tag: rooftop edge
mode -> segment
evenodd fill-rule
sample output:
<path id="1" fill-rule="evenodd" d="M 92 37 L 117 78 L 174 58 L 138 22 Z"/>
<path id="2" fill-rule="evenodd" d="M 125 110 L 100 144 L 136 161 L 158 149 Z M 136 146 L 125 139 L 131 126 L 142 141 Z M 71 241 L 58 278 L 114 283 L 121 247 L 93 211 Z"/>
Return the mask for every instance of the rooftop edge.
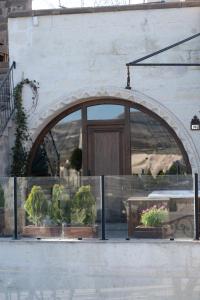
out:
<path id="1" fill-rule="evenodd" d="M 53 9 L 31 10 L 33 11 L 16 12 L 10 13 L 8 17 L 11 18 L 29 17 L 38 16 L 56 15 L 75 14 L 93 13 L 112 12 L 124 11 L 139 10 L 160 9 L 165 9 L 193 7 L 200 7 L 200 0 L 192 0 L 194 1 L 187 0 L 189 1 L 181 2 L 166 2 L 146 3 L 130 5 L 110 6 L 95 7 L 75 8 Z"/>

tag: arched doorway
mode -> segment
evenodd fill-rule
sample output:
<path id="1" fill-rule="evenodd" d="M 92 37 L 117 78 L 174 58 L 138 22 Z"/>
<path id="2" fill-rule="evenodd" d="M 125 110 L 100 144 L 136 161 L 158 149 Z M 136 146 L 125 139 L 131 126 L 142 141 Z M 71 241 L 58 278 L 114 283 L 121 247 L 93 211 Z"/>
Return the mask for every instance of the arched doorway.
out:
<path id="1" fill-rule="evenodd" d="M 42 131 L 36 140 L 31 150 L 29 170 L 30 175 L 43 176 L 55 175 L 64 176 L 70 175 L 74 173 L 76 169 L 84 175 L 112 175 L 145 174 L 178 174 L 191 173 L 191 168 L 187 154 L 180 140 L 170 126 L 156 114 L 139 104 L 124 100 L 108 98 L 89 101 L 79 104 L 63 112 L 50 122 Z"/>

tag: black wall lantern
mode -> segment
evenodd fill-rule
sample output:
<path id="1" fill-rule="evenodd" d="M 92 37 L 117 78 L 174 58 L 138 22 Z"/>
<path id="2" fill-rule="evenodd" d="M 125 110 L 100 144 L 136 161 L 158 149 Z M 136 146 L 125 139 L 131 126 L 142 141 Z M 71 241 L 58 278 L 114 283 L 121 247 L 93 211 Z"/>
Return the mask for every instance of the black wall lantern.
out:
<path id="1" fill-rule="evenodd" d="M 200 122 L 199 118 L 195 115 L 191 121 L 191 125 L 190 129 L 193 130 L 200 130 Z"/>

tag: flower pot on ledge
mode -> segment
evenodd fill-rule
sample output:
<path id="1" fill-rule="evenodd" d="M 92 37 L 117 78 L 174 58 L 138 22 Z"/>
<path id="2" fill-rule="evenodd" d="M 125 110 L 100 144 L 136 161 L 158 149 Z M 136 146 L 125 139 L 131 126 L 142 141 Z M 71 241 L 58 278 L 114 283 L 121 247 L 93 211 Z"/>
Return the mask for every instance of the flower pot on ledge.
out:
<path id="1" fill-rule="evenodd" d="M 58 237 L 69 238 L 80 238 L 78 237 L 87 238 L 96 238 L 97 236 L 97 226 L 65 226 L 62 230 L 62 226 L 38 226 L 30 225 L 25 227 L 24 226 L 22 235 L 23 237 L 36 238 L 38 237 L 43 238 L 54 238 Z"/>
<path id="2" fill-rule="evenodd" d="M 94 225 L 95 226 L 65 226 L 64 229 L 64 237 L 67 238 L 80 238 L 78 237 L 87 238 L 97 238 L 97 233 L 98 227 Z"/>
<path id="3" fill-rule="evenodd" d="M 149 226 L 149 227 L 144 226 L 140 225 L 142 226 L 137 226 L 134 231 L 133 236 L 135 238 L 143 238 L 156 239 L 160 239 L 167 238 L 170 234 L 170 226 L 163 226 L 153 227 Z"/>
<path id="4" fill-rule="evenodd" d="M 25 226 L 23 229 L 22 236 L 25 237 L 31 237 L 35 238 L 39 237 L 43 238 L 54 237 L 60 237 L 62 232 L 62 230 L 60 226 L 40 226 L 28 225 L 30 226 Z"/>

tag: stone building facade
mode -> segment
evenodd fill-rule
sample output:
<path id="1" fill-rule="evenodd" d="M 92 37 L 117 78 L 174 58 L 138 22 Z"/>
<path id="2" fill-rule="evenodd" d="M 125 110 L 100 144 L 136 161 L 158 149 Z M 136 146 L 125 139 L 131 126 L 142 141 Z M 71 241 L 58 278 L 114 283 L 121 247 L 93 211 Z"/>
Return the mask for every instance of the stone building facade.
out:
<path id="1" fill-rule="evenodd" d="M 123 174 L 132 174 L 150 171 L 156 173 L 168 171 L 166 164 L 170 166 L 178 161 L 188 173 L 200 171 L 200 156 L 199 131 L 192 131 L 190 127 L 191 121 L 195 114 L 199 116 L 199 67 L 130 67 L 131 83 L 132 89 L 126 89 L 126 63 L 134 60 L 200 32 L 200 1 L 191 2 L 160 3 L 101 8 L 66 9 L 16 13 L 11 14 L 9 20 L 9 43 L 10 63 L 15 60 L 17 65 L 14 75 L 15 85 L 24 78 L 38 81 L 40 85 L 39 94 L 39 100 L 36 108 L 29 116 L 29 127 L 33 144 L 29 145 L 32 155 L 32 164 L 37 155 L 38 148 L 52 131 L 58 147 L 64 146 L 60 151 L 61 158 L 58 173 L 67 168 L 69 157 L 66 149 L 74 150 L 70 145 L 74 145 L 83 151 L 83 174 L 99 175 L 100 173 Z M 199 37 L 148 60 L 148 62 L 179 63 L 199 63 Z M 24 92 L 24 102 L 26 109 L 30 111 L 31 97 L 27 88 Z M 141 117 L 143 113 L 147 121 L 142 125 Z M 98 109 L 102 105 L 107 105 L 102 113 Z M 156 161 L 160 161 L 160 167 L 155 169 Z M 67 124 L 66 128 L 62 128 L 65 120 Z M 108 160 L 104 165 L 100 162 Z M 100 146 L 102 151 L 98 152 Z M 148 144 L 147 140 L 152 142 Z"/>
<path id="2" fill-rule="evenodd" d="M 0 46 L 1 56 L 1 60 L 6 61 L 8 60 L 8 29 L 7 31 L 8 16 L 10 13 L 20 11 L 24 11 L 31 10 L 32 6 L 32 0 L 1 0 L 0 3 Z"/>

